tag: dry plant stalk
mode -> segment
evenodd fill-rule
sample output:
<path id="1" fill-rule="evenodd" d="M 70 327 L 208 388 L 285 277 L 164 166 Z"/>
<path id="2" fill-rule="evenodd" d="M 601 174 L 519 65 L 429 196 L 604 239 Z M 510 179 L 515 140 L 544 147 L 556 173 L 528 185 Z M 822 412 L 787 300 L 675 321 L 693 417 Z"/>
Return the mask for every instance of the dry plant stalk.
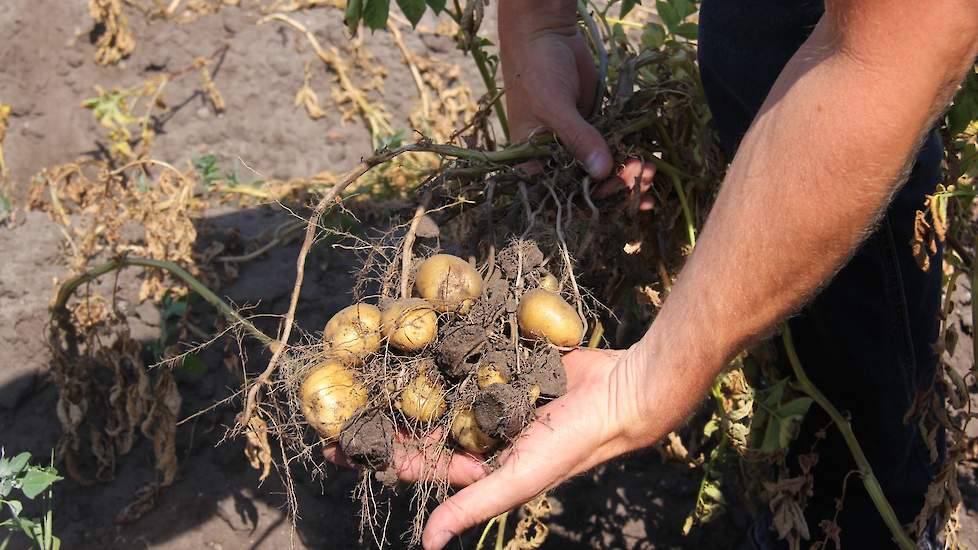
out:
<path id="1" fill-rule="evenodd" d="M 334 94 L 334 99 L 351 102 L 357 112 L 369 126 L 376 144 L 380 136 L 394 133 L 389 121 L 389 116 L 380 108 L 370 102 L 363 91 L 353 83 L 349 76 L 347 66 L 339 52 L 335 47 L 331 47 L 329 51 L 325 50 L 315 36 L 305 26 L 294 19 L 282 13 L 275 13 L 259 20 L 257 24 L 264 24 L 273 21 L 279 21 L 291 27 L 305 36 L 313 48 L 317 56 L 328 68 L 336 74 L 342 91 L 338 94 Z"/>
<path id="2" fill-rule="evenodd" d="M 91 17 L 97 27 L 101 25 L 101 32 L 95 44 L 96 48 L 95 61 L 101 65 L 114 65 L 130 54 L 135 48 L 135 42 L 126 17 L 123 12 L 123 0 L 89 0 L 89 9 Z"/>

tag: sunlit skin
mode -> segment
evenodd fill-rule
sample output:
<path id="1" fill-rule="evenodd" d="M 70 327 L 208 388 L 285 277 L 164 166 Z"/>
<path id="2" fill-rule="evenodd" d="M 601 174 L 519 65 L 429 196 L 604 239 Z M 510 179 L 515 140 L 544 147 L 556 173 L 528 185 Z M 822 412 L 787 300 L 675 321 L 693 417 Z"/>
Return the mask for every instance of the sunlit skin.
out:
<path id="1" fill-rule="evenodd" d="M 427 550 L 442 549 L 453 537 L 607 460 L 654 443 L 683 422 L 730 358 L 804 303 L 840 268 L 874 223 L 897 188 L 921 138 L 951 98 L 957 83 L 978 54 L 978 11 L 973 0 L 932 0 L 924 8 L 914 0 L 829 0 L 824 17 L 778 79 L 733 160 L 701 236 L 656 320 L 639 342 L 627 350 L 578 350 L 563 357 L 568 376 L 568 394 L 540 408 L 538 418 L 511 447 L 503 452 L 498 468 L 489 473 L 477 458 L 462 453 L 442 460 L 439 466 L 452 483 L 465 487 L 437 507 L 429 518 L 421 541 Z M 515 139 L 550 128 L 597 180 L 605 180 L 615 169 L 607 144 L 580 114 L 592 102 L 595 79 L 593 61 L 576 26 L 576 3 L 571 0 L 499 0 L 499 34 L 507 103 Z M 654 171 L 632 161 L 609 183 L 648 186 Z M 395 459 L 395 469 L 404 480 L 416 479 L 421 457 L 402 452 Z M 331 448 L 326 456 L 342 464 L 344 458 Z"/>

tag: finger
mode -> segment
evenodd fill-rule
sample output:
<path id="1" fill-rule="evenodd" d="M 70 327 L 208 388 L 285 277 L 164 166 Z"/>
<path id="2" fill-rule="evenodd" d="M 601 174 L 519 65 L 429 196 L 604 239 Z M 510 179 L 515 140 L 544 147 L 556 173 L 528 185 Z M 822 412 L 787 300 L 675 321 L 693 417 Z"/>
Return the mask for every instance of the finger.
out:
<path id="1" fill-rule="evenodd" d="M 350 461 L 343 451 L 339 447 L 339 445 L 334 443 L 324 447 L 323 454 L 327 461 L 339 466 L 349 468 L 357 468 L 358 466 Z"/>
<path id="2" fill-rule="evenodd" d="M 646 194 L 643 194 L 640 199 L 639 208 L 640 211 L 649 211 L 654 209 L 656 203 L 654 197 Z"/>
<path id="3" fill-rule="evenodd" d="M 613 162 L 610 150 L 606 142 L 597 129 L 587 122 L 573 105 L 566 108 L 555 108 L 550 110 L 551 119 L 545 121 L 548 125 L 557 135 L 563 145 L 583 164 L 590 175 L 596 180 L 603 180 L 612 172 Z"/>
<path id="4" fill-rule="evenodd" d="M 509 450 L 503 453 L 500 467 L 483 479 L 463 489 L 438 506 L 429 517 L 421 540 L 426 550 L 438 550 L 462 532 L 503 512 L 515 508 L 570 477 L 578 474 L 613 456 L 610 449 L 602 443 L 602 423 L 591 411 L 581 409 L 579 402 L 564 396 L 538 409 L 540 420 L 534 421 Z"/>
<path id="5" fill-rule="evenodd" d="M 644 163 L 638 159 L 631 158 L 627 160 L 616 176 L 610 178 L 602 183 L 595 192 L 595 196 L 599 198 L 604 198 L 619 192 L 625 189 L 633 189 L 638 182 L 640 192 L 648 191 L 651 187 L 656 171 L 655 165 L 650 163 Z"/>
<path id="6" fill-rule="evenodd" d="M 413 483 L 421 480 L 444 479 L 454 486 L 467 486 L 488 475 L 487 465 L 473 455 L 456 453 L 446 448 L 440 438 L 429 438 L 425 441 L 409 440 L 396 442 L 391 467 L 402 481 Z"/>
<path id="7" fill-rule="evenodd" d="M 463 489 L 445 501 L 434 510 L 429 518 L 422 536 L 423 547 L 427 550 L 440 550 L 454 537 L 468 529 L 501 513 L 523 504 L 559 481 L 554 472 L 563 468 L 553 468 L 545 453 L 537 454 L 531 449 L 521 449 L 510 452 L 502 467 L 483 479 Z"/>

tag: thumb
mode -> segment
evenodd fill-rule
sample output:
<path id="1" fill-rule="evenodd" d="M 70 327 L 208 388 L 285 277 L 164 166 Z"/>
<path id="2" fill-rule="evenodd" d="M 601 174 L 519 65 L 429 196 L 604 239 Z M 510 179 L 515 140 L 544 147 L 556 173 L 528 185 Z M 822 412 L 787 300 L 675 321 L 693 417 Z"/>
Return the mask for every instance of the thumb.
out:
<path id="1" fill-rule="evenodd" d="M 583 164 L 592 178 L 599 181 L 609 177 L 613 167 L 613 160 L 609 147 L 600 132 L 585 120 L 574 105 L 569 105 L 565 108 L 551 109 L 550 120 L 544 121 L 557 135 L 562 144 Z"/>

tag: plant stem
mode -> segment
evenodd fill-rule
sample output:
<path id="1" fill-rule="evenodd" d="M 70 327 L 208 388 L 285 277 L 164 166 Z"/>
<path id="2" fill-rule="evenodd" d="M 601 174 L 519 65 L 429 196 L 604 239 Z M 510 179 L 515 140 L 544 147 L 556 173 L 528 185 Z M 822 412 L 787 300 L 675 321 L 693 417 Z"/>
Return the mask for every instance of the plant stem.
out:
<path id="1" fill-rule="evenodd" d="M 978 322 L 978 303 L 976 291 L 978 287 L 978 236 L 976 236 L 974 244 L 975 255 L 972 259 L 971 270 L 970 288 L 972 296 L 971 303 L 972 327 L 978 326 L 975 322 Z M 973 362 L 972 369 L 974 377 L 978 382 L 978 338 L 972 337 L 973 351 Z"/>
<path id="2" fill-rule="evenodd" d="M 496 516 L 490 519 L 485 526 L 481 535 L 477 543 L 476 550 L 483 550 L 485 541 L 487 538 L 492 526 L 500 519 L 501 515 L 500 516 Z"/>
<path id="3" fill-rule="evenodd" d="M 489 70 L 487 57 L 481 45 L 475 45 L 470 50 L 477 67 L 490 97 L 495 97 L 493 104 L 503 133 L 508 143 L 510 136 L 508 118 L 502 100 L 501 94 L 498 93 L 498 88 L 496 84 L 494 76 Z"/>
<path id="4" fill-rule="evenodd" d="M 507 511 L 500 515 L 499 518 L 498 527 L 495 545 L 495 550 L 503 550 L 504 546 L 505 538 L 505 533 L 509 511 Z"/>
<path id="5" fill-rule="evenodd" d="M 651 156 L 645 160 L 654 164 L 659 169 L 666 173 L 672 181 L 680 202 L 686 224 L 687 235 L 690 246 L 694 247 L 696 243 L 695 228 L 695 221 L 689 208 L 685 191 L 677 169 L 670 164 L 655 156 Z"/>
<path id="6" fill-rule="evenodd" d="M 816 402 L 829 416 L 841 433 L 857 466 L 860 477 L 866 490 L 898 546 L 904 550 L 913 550 L 917 547 L 904 530 L 886 497 L 878 480 L 853 431 L 850 423 L 812 382 L 804 371 L 794 346 L 790 329 L 786 324 L 782 337 L 789 361 L 802 391 Z"/>
<path id="7" fill-rule="evenodd" d="M 173 262 L 158 260 L 138 258 L 120 258 L 98 266 L 87 272 L 68 280 L 59 288 L 55 302 L 51 308 L 52 314 L 63 314 L 66 310 L 67 303 L 78 287 L 94 280 L 105 274 L 125 268 L 135 266 L 152 268 L 165 270 L 183 281 L 191 289 L 197 293 L 206 301 L 218 309 L 230 322 L 240 324 L 253 336 L 267 346 L 273 344 L 274 340 L 262 332 L 249 321 L 242 316 L 202 283 L 181 267 Z"/>

